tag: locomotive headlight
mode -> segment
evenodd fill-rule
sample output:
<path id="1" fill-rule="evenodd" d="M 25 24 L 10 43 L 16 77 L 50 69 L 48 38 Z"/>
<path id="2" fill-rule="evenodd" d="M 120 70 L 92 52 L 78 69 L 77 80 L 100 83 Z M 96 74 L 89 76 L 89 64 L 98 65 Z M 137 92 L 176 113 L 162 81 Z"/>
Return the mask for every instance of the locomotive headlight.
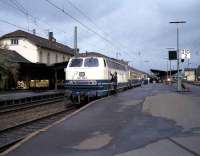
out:
<path id="1" fill-rule="evenodd" d="M 97 82 L 95 81 L 90 81 L 90 84 L 93 85 L 97 85 Z"/>
<path id="2" fill-rule="evenodd" d="M 71 84 L 75 84 L 75 82 L 71 80 L 71 81 L 68 82 L 68 84 L 73 85 Z"/>

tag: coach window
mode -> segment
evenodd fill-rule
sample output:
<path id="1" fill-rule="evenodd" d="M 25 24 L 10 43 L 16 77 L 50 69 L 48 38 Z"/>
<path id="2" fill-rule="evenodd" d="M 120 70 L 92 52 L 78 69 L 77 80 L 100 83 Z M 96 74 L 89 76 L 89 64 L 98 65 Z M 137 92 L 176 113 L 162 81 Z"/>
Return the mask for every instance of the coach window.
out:
<path id="1" fill-rule="evenodd" d="M 98 59 L 96 58 L 86 58 L 84 64 L 85 67 L 98 67 L 99 65 Z"/>
<path id="2" fill-rule="evenodd" d="M 83 59 L 72 59 L 71 64 L 70 62 L 70 67 L 81 67 L 83 62 Z"/>

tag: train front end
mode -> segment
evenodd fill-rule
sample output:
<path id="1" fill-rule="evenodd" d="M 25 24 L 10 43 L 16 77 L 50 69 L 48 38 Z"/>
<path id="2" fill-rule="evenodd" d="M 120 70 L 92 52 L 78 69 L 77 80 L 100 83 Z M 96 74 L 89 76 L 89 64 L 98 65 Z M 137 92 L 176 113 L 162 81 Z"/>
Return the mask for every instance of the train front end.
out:
<path id="1" fill-rule="evenodd" d="M 71 99 L 72 99 L 74 103 L 80 103 L 83 101 L 89 101 L 91 97 L 92 98 L 105 95 L 108 94 L 103 92 L 106 90 L 106 86 L 101 84 L 106 84 L 107 80 L 106 79 L 106 70 L 104 66 L 104 62 L 103 58 L 95 57 L 74 57 L 69 60 L 68 66 L 65 69 L 65 78 L 66 76 L 65 85 L 65 89 L 70 91 L 71 93 Z"/>

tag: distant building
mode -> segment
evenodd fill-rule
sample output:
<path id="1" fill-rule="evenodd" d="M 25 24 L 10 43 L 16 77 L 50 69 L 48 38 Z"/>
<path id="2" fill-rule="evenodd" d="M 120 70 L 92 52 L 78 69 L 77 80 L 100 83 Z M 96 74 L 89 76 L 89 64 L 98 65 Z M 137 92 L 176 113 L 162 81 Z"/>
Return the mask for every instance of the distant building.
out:
<path id="1" fill-rule="evenodd" d="M 187 81 L 195 81 L 196 79 L 196 69 L 194 68 L 185 68 L 184 71 L 184 75 Z"/>
<path id="2" fill-rule="evenodd" d="M 9 50 L 13 50 L 29 61 L 33 63 L 38 63 L 51 64 L 68 61 L 71 56 L 74 56 L 74 49 L 71 48 L 65 45 L 58 43 L 54 37 L 52 32 L 49 33 L 49 38 L 47 39 L 38 36 L 21 30 L 18 30 L 7 34 L 0 37 L 0 44 L 1 48 L 4 48 Z"/>

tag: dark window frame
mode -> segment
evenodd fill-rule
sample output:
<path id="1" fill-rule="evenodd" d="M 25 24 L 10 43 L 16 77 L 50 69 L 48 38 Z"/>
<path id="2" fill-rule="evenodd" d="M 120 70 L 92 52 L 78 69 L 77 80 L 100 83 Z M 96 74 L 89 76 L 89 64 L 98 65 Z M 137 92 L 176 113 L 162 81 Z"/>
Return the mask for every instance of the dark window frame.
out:
<path id="1" fill-rule="evenodd" d="M 93 57 L 89 58 L 85 58 L 84 63 L 84 67 L 99 67 L 99 62 L 98 58 L 94 58 Z M 90 61 L 93 60 L 93 62 Z"/>
<path id="2" fill-rule="evenodd" d="M 82 67 L 83 63 L 83 58 L 73 58 L 70 62 L 70 63 L 69 67 Z M 78 66 L 78 64 L 74 64 L 74 60 L 81 60 L 81 63 L 80 61 Z"/>
<path id="3" fill-rule="evenodd" d="M 107 67 L 107 64 L 105 59 L 103 59 L 104 63 L 104 67 Z"/>
<path id="4" fill-rule="evenodd" d="M 50 53 L 48 51 L 47 58 L 47 64 L 50 64 Z"/>
<path id="5" fill-rule="evenodd" d="M 56 58 L 55 62 L 58 63 L 58 54 L 56 54 Z"/>
<path id="6" fill-rule="evenodd" d="M 18 45 L 19 43 L 19 39 L 17 38 L 12 38 L 11 41 L 11 45 Z"/>

